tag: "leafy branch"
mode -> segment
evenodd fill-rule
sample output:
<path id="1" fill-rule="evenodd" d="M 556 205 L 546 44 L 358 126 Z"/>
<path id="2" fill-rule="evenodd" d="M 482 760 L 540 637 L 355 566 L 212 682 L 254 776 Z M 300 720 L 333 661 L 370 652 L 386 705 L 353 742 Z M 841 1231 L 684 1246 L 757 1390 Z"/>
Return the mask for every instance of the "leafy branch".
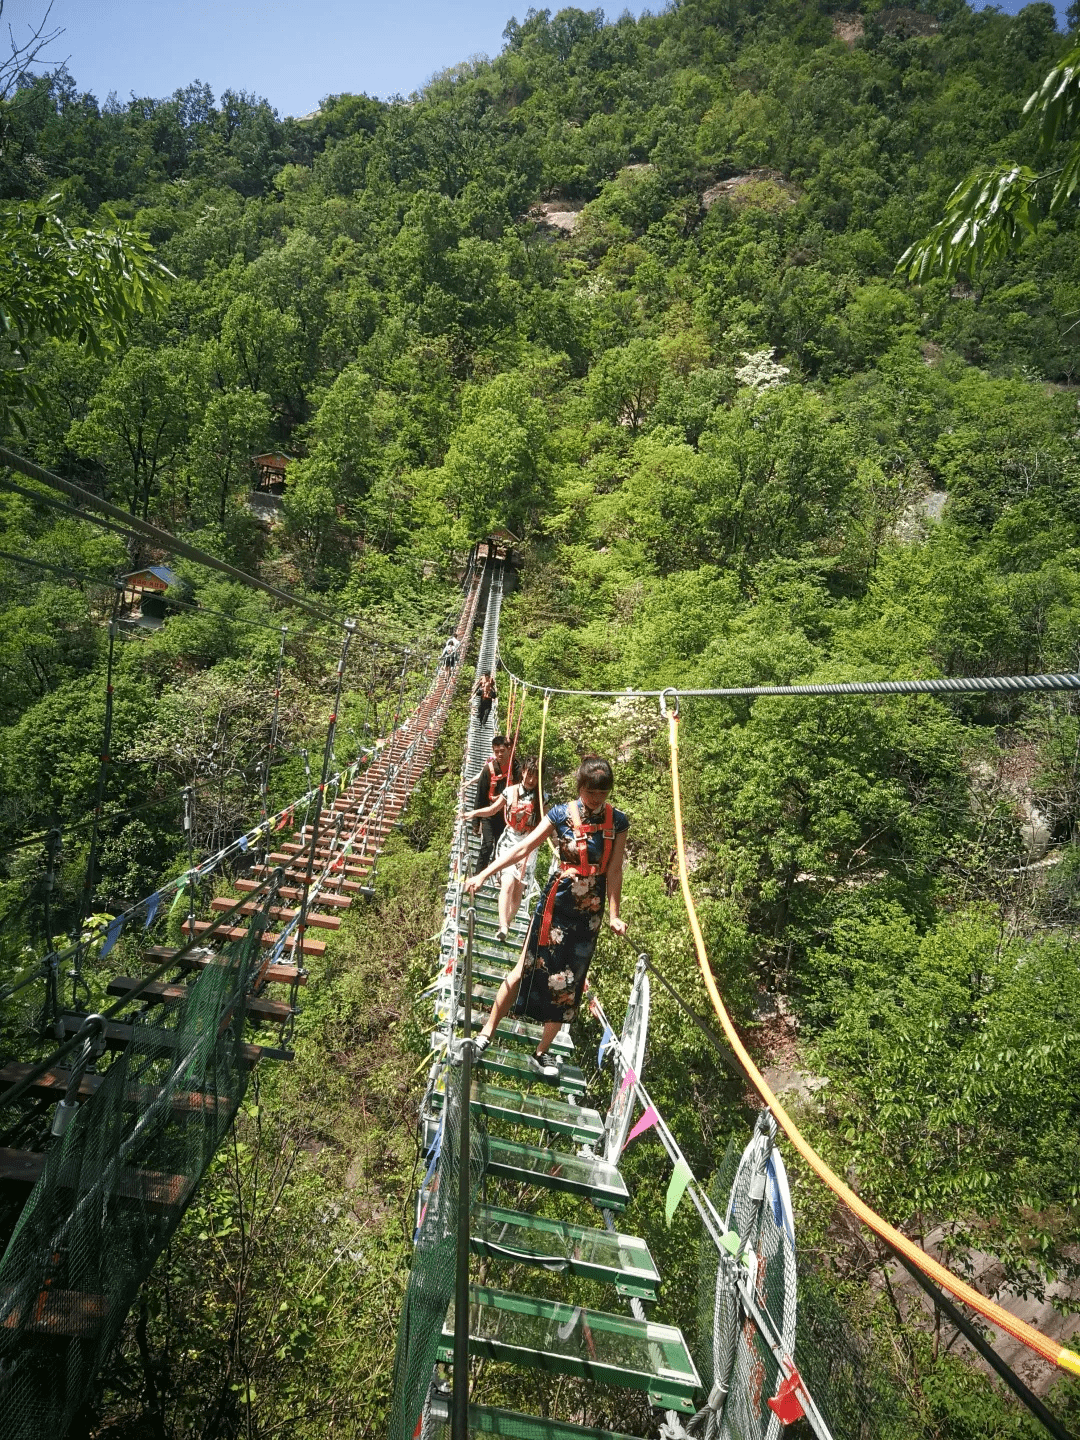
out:
<path id="1" fill-rule="evenodd" d="M 129 224 L 117 220 L 111 229 L 69 228 L 52 209 L 28 205 L 0 214 L 0 343 L 7 352 L 6 363 L 0 366 L 0 416 L 15 401 L 36 396 L 24 370 L 34 344 L 44 338 L 76 340 L 96 355 L 125 342 L 134 324 L 145 314 L 155 315 L 164 304 L 166 282 L 172 274 L 153 257 L 149 239 Z M 54 194 L 45 205 L 52 206 L 60 197 Z"/>
<path id="2" fill-rule="evenodd" d="M 973 171 L 949 196 L 942 219 L 906 250 L 897 263 L 896 271 L 919 283 L 935 273 L 952 280 L 962 273 L 972 279 L 986 264 L 994 264 L 1013 251 L 1045 221 L 1060 212 L 1080 185 L 1080 136 L 1072 139 L 1061 166 L 1039 172 L 1015 163 Z M 1080 101 L 1080 46 L 1073 47 L 1050 71 L 1025 104 L 1023 114 L 1039 113 L 1038 158 L 1044 163 L 1058 143 L 1074 128 Z"/>

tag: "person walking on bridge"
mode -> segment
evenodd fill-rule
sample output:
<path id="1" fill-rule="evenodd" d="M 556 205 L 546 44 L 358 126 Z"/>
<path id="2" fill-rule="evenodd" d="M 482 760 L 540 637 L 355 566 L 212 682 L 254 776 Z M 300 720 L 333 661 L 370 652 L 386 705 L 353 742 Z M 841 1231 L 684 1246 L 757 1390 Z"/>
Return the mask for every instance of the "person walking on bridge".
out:
<path id="1" fill-rule="evenodd" d="M 494 855 L 497 861 L 531 833 L 542 810 L 537 789 L 539 777 L 537 760 L 530 758 L 522 762 L 522 778 L 520 782 L 507 785 L 501 795 L 485 808 L 464 812 L 462 819 L 485 818 L 502 811 L 504 827 Z M 534 878 L 537 853 L 534 849 L 528 857 L 503 869 L 499 905 L 499 927 L 496 934 L 497 942 L 505 941 L 521 902 L 522 893 Z"/>
<path id="2" fill-rule="evenodd" d="M 492 738 L 492 754 L 478 773 L 465 782 L 466 788 L 475 784 L 474 811 L 485 811 L 485 817 L 479 823 L 483 837 L 477 860 L 477 869 L 482 870 L 491 860 L 497 843 L 506 824 L 501 804 L 492 811 L 487 810 L 496 799 L 500 799 L 507 784 L 520 778 L 519 766 L 515 760 L 511 774 L 511 745 L 506 736 L 499 734 Z"/>
<path id="3" fill-rule="evenodd" d="M 611 763 L 597 755 L 584 757 L 577 772 L 577 800 L 553 806 L 530 834 L 465 883 L 470 896 L 492 875 L 531 856 L 549 838 L 558 846 L 559 865 L 539 897 L 521 957 L 502 982 L 490 1015 L 473 1043 L 478 1055 L 488 1047 L 500 1022 L 513 1005 L 516 1012 L 543 1024 L 542 1037 L 530 1061 L 533 1071 L 544 1080 L 558 1081 L 559 1070 L 546 1055 L 561 1025 L 573 1019 L 580 1006 L 589 967 L 599 934 L 606 899 L 610 928 L 621 937 L 629 929 L 620 914 L 623 865 L 629 818 L 609 802 L 614 779 Z"/>
<path id="4" fill-rule="evenodd" d="M 495 681 L 490 672 L 484 672 L 479 678 L 474 689 L 473 694 L 477 701 L 476 710 L 478 723 L 481 727 L 487 723 L 494 701 L 497 697 L 497 691 Z"/>

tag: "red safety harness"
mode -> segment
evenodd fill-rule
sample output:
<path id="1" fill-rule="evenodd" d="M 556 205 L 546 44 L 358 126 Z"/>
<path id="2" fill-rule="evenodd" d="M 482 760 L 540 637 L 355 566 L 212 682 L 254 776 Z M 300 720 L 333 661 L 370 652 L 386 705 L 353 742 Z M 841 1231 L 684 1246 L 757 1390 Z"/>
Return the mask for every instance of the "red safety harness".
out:
<path id="1" fill-rule="evenodd" d="M 509 828 L 519 833 L 523 834 L 532 828 L 535 806 L 531 794 L 520 794 L 512 803 L 508 804 L 506 817 Z"/>
<path id="2" fill-rule="evenodd" d="M 498 769 L 494 757 L 489 757 L 484 766 L 489 773 L 488 788 L 488 804 L 492 801 L 498 793 L 503 793 L 497 789 L 500 778 L 503 783 L 503 791 L 510 778 L 510 771 L 509 766 L 505 773 Z"/>
<path id="3" fill-rule="evenodd" d="M 579 801 L 575 800 L 567 806 L 567 816 L 577 844 L 578 861 L 561 863 L 559 878 L 570 875 L 585 877 L 606 874 L 615 838 L 612 804 L 605 803 L 602 821 L 583 825 Z M 551 884 L 542 915 L 540 931 L 538 941 L 539 945 L 550 945 L 551 922 L 558 888 L 558 879 Z M 591 864 L 588 859 L 587 836 L 602 831 L 603 845 L 602 857 L 598 865 Z"/>

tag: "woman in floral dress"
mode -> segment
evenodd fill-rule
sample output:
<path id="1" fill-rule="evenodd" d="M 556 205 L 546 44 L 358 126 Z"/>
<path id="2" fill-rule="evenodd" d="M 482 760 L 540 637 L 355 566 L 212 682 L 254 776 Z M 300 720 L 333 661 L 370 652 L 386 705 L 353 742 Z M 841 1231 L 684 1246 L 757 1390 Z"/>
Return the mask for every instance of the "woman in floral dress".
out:
<path id="1" fill-rule="evenodd" d="M 610 928 L 618 935 L 625 935 L 628 927 L 619 914 L 628 817 L 608 802 L 614 776 L 609 762 L 595 755 L 582 760 L 577 776 L 578 800 L 552 808 L 538 826 L 525 838 L 468 881 L 465 888 L 472 894 L 492 875 L 508 865 L 517 865 L 550 838 L 558 845 L 559 867 L 540 895 L 521 958 L 502 983 L 489 1018 L 474 1043 L 479 1054 L 486 1049 L 499 1023 L 516 1000 L 516 1011 L 544 1024 L 543 1035 L 531 1062 L 533 1070 L 544 1079 L 557 1080 L 558 1067 L 547 1059 L 547 1052 L 561 1025 L 576 1016 L 607 901 Z"/>

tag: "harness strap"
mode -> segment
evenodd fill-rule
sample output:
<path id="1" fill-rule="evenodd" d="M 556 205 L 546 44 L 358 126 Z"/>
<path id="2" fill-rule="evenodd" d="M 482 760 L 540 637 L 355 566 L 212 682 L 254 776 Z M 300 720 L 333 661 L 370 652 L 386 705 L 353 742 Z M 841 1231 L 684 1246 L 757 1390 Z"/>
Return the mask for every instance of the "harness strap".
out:
<path id="1" fill-rule="evenodd" d="M 551 882 L 542 914 L 538 945 L 550 945 L 551 922 L 560 878 L 570 875 L 576 875 L 583 878 L 595 875 L 605 876 L 610 859 L 615 836 L 612 805 L 605 803 L 603 819 L 600 823 L 584 825 L 579 803 L 576 799 L 567 806 L 567 817 L 574 833 L 578 856 L 577 862 L 562 862 L 558 877 Z M 588 861 L 587 836 L 602 831 L 603 839 L 603 850 L 600 865 L 593 865 Z"/>

